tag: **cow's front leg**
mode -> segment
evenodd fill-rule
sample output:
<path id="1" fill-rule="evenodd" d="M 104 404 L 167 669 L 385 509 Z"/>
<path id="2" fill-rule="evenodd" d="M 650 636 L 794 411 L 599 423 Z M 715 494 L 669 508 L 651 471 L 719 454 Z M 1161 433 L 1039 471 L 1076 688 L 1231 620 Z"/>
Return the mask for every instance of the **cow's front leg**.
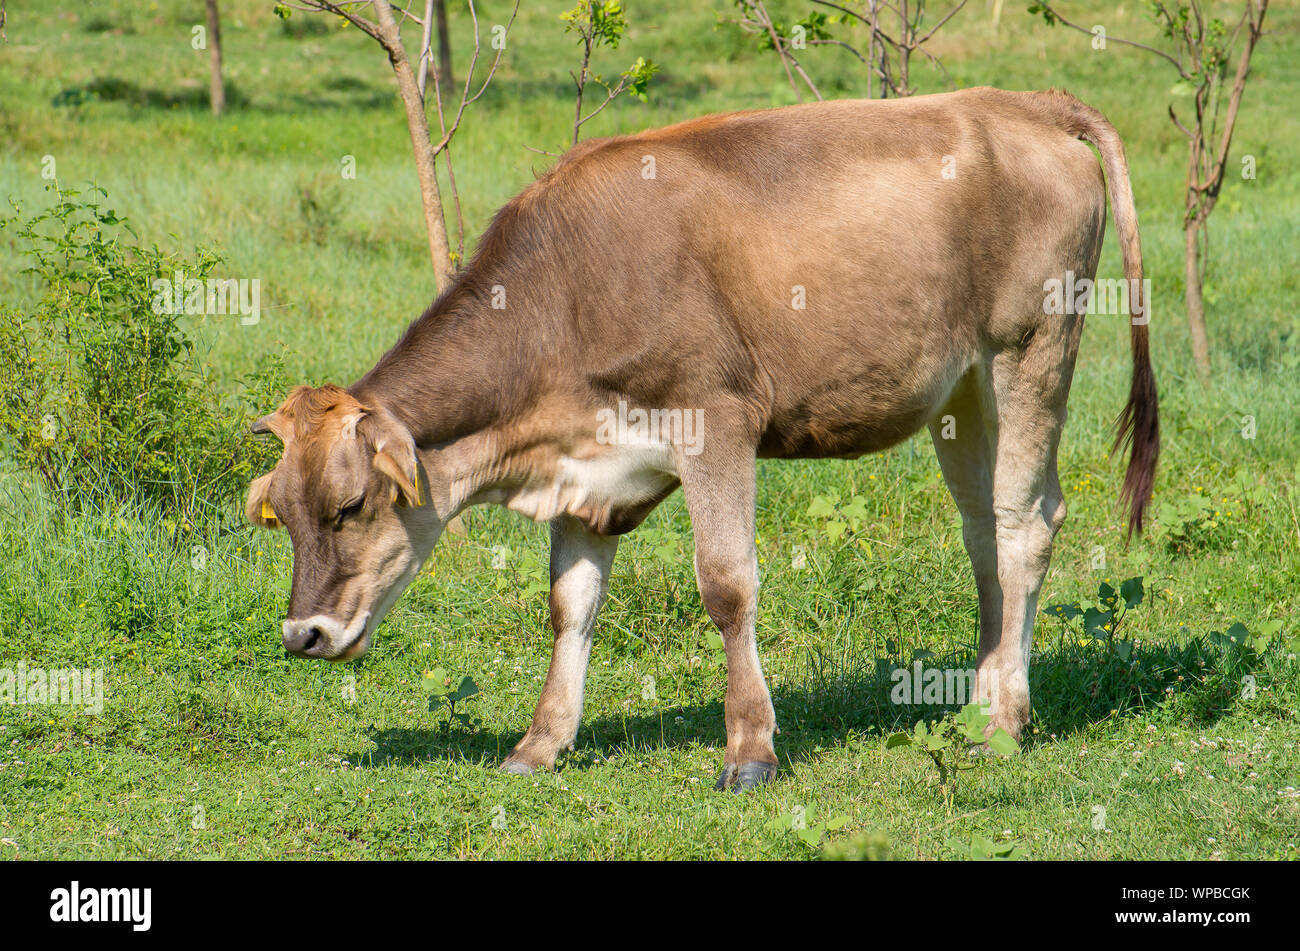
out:
<path id="1" fill-rule="evenodd" d="M 775 716 L 756 648 L 755 629 L 758 583 L 755 543 L 755 459 L 752 450 L 712 443 L 711 451 L 695 457 L 684 456 L 679 463 L 682 484 L 694 531 L 697 581 L 704 606 L 722 634 L 727 664 L 727 688 L 725 706 L 727 745 L 723 767 L 716 788 L 742 791 L 772 781 L 778 769 L 773 744 Z"/>
<path id="2" fill-rule="evenodd" d="M 526 774 L 537 768 L 552 768 L 560 750 L 572 748 L 581 719 L 585 681 L 594 625 L 606 593 L 609 575 L 619 539 L 597 535 L 569 516 L 561 516 L 551 521 L 550 613 L 554 637 L 553 653 L 547 677 L 529 729 L 501 767 L 508 772 Z"/>

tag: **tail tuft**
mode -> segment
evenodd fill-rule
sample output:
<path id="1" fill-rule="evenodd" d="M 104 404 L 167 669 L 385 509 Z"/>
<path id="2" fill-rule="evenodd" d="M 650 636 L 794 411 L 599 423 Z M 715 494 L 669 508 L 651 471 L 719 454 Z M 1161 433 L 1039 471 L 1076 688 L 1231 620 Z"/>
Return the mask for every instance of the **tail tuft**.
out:
<path id="1" fill-rule="evenodd" d="M 1119 135 L 1102 114 L 1066 93 L 1056 90 L 1032 95 L 1037 108 L 1068 133 L 1093 144 L 1101 155 L 1128 287 L 1131 325 L 1132 373 L 1128 400 L 1116 421 L 1116 435 L 1111 451 L 1128 450 L 1129 458 L 1119 501 L 1128 514 L 1128 537 L 1143 530 L 1145 509 L 1151 498 L 1160 446 L 1157 389 L 1150 361 L 1148 327 L 1151 303 L 1146 299 L 1138 224 L 1127 162 Z"/>
<path id="2" fill-rule="evenodd" d="M 1151 498 L 1160 444 L 1157 390 L 1149 356 L 1147 326 L 1139 325 L 1132 328 L 1132 349 L 1133 367 L 1128 400 L 1116 421 L 1116 435 L 1111 451 L 1124 450 L 1129 452 L 1129 460 L 1120 494 L 1120 505 L 1128 514 L 1128 538 L 1143 531 L 1145 509 Z"/>

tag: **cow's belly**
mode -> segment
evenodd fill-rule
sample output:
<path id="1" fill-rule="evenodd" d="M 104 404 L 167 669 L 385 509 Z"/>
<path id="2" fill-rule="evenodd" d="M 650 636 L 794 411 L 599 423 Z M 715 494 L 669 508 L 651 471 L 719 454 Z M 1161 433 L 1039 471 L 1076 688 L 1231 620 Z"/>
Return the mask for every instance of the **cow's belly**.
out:
<path id="1" fill-rule="evenodd" d="M 858 369 L 830 366 L 822 375 L 806 382 L 791 380 L 784 386 L 779 377 L 775 382 L 769 422 L 760 440 L 759 454 L 766 457 L 793 458 L 852 457 L 883 450 L 911 436 L 938 415 L 959 379 L 970 368 L 975 352 L 965 348 L 917 348 L 907 356 L 889 361 L 874 361 L 865 353 Z"/>

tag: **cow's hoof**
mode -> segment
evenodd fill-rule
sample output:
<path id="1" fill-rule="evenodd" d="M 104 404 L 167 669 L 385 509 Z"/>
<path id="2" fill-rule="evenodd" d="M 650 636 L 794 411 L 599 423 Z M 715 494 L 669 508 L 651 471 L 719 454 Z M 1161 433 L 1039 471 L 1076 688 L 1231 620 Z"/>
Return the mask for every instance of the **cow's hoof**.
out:
<path id="1" fill-rule="evenodd" d="M 500 769 L 504 772 L 514 775 L 531 775 L 534 771 L 534 767 L 520 761 L 508 760 L 501 764 Z"/>
<path id="2" fill-rule="evenodd" d="M 747 791 L 771 782 L 777 774 L 777 764 L 755 761 L 738 767 L 732 764 L 726 764 L 719 775 L 715 788 L 719 790 L 727 790 L 738 793 Z"/>

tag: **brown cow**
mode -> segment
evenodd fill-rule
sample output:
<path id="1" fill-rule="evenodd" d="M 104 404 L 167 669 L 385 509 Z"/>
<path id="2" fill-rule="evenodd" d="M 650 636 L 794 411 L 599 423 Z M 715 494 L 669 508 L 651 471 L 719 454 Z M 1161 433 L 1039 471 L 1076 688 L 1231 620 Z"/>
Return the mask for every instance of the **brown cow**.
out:
<path id="1" fill-rule="evenodd" d="M 367 651 L 376 626 L 428 557 L 444 525 L 466 506 L 492 501 L 551 524 L 553 658 L 531 727 L 502 766 L 515 773 L 550 767 L 577 734 L 591 637 L 619 539 L 681 484 L 694 529 L 696 571 L 703 604 L 723 635 L 727 662 L 726 751 L 719 788 L 747 789 L 775 775 L 774 715 L 755 646 L 757 580 L 754 532 L 755 458 L 854 457 L 894 445 L 928 424 L 945 479 L 959 507 L 981 613 L 976 696 L 997 702 L 994 724 L 1018 734 L 1030 713 L 1027 671 L 1037 596 L 1065 510 L 1055 460 L 1083 320 L 1078 308 L 1047 307 L 1047 287 L 1094 277 L 1104 234 L 1107 180 L 1131 294 L 1132 383 L 1115 442 L 1132 444 L 1123 490 L 1132 529 L 1140 530 L 1158 452 L 1157 395 L 1149 361 L 1139 237 L 1127 167 L 1118 135 L 1101 114 L 1062 92 L 1008 92 L 985 88 L 902 100 L 828 102 L 713 116 L 631 136 L 583 142 L 499 212 L 466 269 L 373 369 L 351 387 L 300 388 L 254 427 L 283 439 L 284 457 L 250 491 L 247 514 L 254 524 L 287 526 L 296 554 L 283 644 L 300 656 L 347 660 Z M 1106 178 L 1087 144 L 1098 147 Z"/>

